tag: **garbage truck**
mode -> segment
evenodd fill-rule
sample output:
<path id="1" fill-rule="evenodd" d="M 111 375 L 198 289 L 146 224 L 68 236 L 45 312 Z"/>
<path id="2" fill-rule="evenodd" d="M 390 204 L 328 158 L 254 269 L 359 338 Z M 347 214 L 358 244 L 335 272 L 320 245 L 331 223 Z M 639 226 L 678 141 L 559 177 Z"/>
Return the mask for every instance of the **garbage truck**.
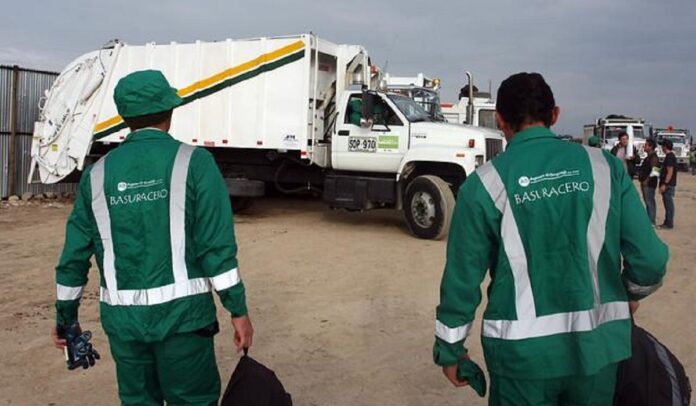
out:
<path id="1" fill-rule="evenodd" d="M 446 235 L 459 187 L 475 169 L 503 150 L 501 134 L 484 129 L 432 121 L 422 106 L 403 95 L 380 91 L 374 81 L 369 56 L 364 46 L 334 44 L 311 33 L 293 36 L 207 42 L 131 45 L 115 41 L 101 49 L 81 55 L 67 66 L 47 92 L 34 131 L 30 181 L 37 178 L 46 183 L 62 182 L 123 142 L 129 131 L 116 110 L 112 97 L 116 82 L 129 73 L 145 69 L 160 69 L 185 102 L 174 111 L 171 133 L 178 141 L 210 150 L 224 176 L 234 207 L 241 208 L 249 199 L 263 197 L 271 187 L 285 193 L 316 192 L 332 208 L 360 211 L 379 208 L 402 209 L 408 229 L 418 238 L 438 239 Z"/>

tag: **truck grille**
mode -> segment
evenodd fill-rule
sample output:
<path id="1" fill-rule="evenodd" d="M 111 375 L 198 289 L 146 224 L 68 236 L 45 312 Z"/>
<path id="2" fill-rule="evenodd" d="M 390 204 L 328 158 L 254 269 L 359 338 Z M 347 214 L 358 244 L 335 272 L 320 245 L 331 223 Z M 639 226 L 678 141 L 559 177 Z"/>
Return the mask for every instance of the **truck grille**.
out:
<path id="1" fill-rule="evenodd" d="M 502 152 L 502 140 L 496 139 L 486 139 L 486 161 L 488 161 L 496 156 Z"/>
<path id="2" fill-rule="evenodd" d="M 682 154 L 682 147 L 678 146 L 675 146 L 673 149 L 675 156 L 681 156 Z"/>

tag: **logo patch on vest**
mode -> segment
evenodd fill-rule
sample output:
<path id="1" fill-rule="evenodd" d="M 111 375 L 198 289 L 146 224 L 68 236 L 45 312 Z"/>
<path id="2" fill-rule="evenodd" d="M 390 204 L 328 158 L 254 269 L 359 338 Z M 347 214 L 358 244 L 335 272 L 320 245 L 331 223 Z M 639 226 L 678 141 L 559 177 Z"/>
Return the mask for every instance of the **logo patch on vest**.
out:
<path id="1" fill-rule="evenodd" d="M 167 198 L 169 193 L 168 189 L 161 187 L 165 183 L 163 179 L 151 179 L 153 180 L 133 182 L 133 183 L 122 181 L 117 183 L 117 188 L 119 195 L 113 196 L 109 196 L 109 205 L 112 206 L 155 201 Z M 122 194 L 121 193 L 131 190 L 144 189 L 154 187 L 160 187 L 158 190 L 150 191 L 141 191 Z"/>
<path id="2" fill-rule="evenodd" d="M 556 197 L 563 195 L 581 192 L 588 192 L 590 189 L 590 182 L 586 181 L 568 181 L 555 185 L 535 188 L 519 193 L 513 194 L 514 202 L 518 205 Z M 518 179 L 518 184 L 524 188 L 543 182 L 555 181 L 560 180 L 565 178 L 576 177 L 580 175 L 580 170 L 565 170 L 560 172 L 550 173 L 545 173 L 534 177 L 522 176 Z"/>

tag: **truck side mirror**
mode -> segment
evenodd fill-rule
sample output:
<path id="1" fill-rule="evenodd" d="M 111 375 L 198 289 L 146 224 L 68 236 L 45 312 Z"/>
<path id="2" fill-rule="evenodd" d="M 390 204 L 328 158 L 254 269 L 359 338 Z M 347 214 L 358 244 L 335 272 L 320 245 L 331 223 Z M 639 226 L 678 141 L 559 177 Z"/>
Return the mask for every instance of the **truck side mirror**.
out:
<path id="1" fill-rule="evenodd" d="M 362 115 L 361 126 L 365 128 L 371 128 L 373 121 L 373 110 L 375 94 L 367 90 L 363 90 L 362 95 Z"/>

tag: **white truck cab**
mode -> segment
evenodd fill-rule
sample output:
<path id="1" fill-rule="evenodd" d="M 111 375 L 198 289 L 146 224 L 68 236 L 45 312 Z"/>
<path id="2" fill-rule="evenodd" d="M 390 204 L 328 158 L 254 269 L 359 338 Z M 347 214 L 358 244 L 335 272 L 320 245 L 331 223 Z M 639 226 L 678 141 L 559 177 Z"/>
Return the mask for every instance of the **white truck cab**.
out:
<path id="1" fill-rule="evenodd" d="M 584 125 L 583 130 L 583 144 L 587 145 L 588 141 L 591 136 L 596 135 L 600 140 L 600 146 L 607 151 L 611 151 L 619 142 L 619 134 L 626 132 L 629 138 L 629 145 L 626 158 L 630 163 L 627 167 L 629 174 L 634 175 L 638 167 L 640 167 L 647 155 L 644 149 L 646 138 L 645 120 L 641 118 L 633 118 L 622 115 L 611 114 L 603 118 L 599 118 L 595 123 Z"/>
<path id="2" fill-rule="evenodd" d="M 480 92 L 477 87 L 473 85 L 473 77 L 471 73 L 467 71 L 468 84 L 461 89 L 457 103 L 441 103 L 443 117 L 449 122 L 457 124 L 465 124 L 497 130 L 497 124 L 495 118 L 495 102 L 492 98 L 491 92 Z"/>
<path id="3" fill-rule="evenodd" d="M 655 138 L 658 144 L 665 140 L 670 140 L 673 144 L 673 152 L 677 160 L 678 167 L 683 170 L 687 170 L 690 164 L 691 138 L 688 129 L 676 129 L 671 126 L 664 128 L 657 128 L 652 130 L 653 138 Z M 663 149 L 662 148 L 658 147 L 657 151 L 658 157 L 662 162 L 665 156 Z"/>

